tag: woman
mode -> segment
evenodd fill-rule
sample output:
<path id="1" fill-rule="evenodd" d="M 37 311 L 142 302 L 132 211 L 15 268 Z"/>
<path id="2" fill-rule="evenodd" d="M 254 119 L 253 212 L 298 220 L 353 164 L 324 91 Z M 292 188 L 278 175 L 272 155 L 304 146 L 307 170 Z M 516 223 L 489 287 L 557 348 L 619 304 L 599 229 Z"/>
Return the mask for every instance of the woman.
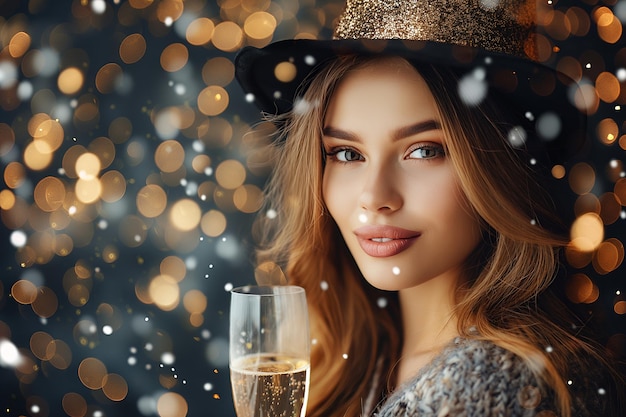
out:
<path id="1" fill-rule="evenodd" d="M 489 96 L 468 98 L 461 87 L 469 68 L 442 62 L 442 44 L 435 53 L 387 42 L 379 48 L 370 43 L 343 42 L 340 48 L 319 42 L 298 44 L 312 53 L 301 60 L 317 66 L 304 76 L 280 74 L 278 62 L 295 63 L 293 45 L 276 46 L 238 58 L 239 79 L 261 105 L 281 113 L 273 119 L 279 127 L 275 169 L 267 190 L 267 204 L 279 214 L 277 218 L 263 220 L 264 237 L 258 258 L 283 265 L 289 282 L 306 288 L 311 312 L 313 347 L 311 387 L 307 416 L 412 415 L 456 416 L 535 415 L 591 416 L 620 415 L 610 400 L 617 388 L 607 376 L 609 368 L 595 348 L 572 333 L 556 312 L 563 311 L 548 291 L 559 269 L 559 249 L 567 244 L 567 225 L 561 222 L 545 184 L 550 159 L 565 148 L 576 149 L 571 130 L 581 125 L 567 122 L 545 150 L 532 118 L 521 103 L 524 91 L 504 88 L 491 90 Z M 271 87 L 251 81 L 258 73 L 260 56 L 291 48 L 288 54 L 266 62 L 280 81 Z M 487 72 L 502 69 L 491 61 Z M 300 85 L 294 104 L 295 88 L 286 84 Z M 349 5 L 345 16 L 355 19 Z M 566 109 L 560 120 L 573 116 Z M 356 27 L 341 21 L 339 27 Z M 390 12 L 381 4 L 381 14 Z"/>

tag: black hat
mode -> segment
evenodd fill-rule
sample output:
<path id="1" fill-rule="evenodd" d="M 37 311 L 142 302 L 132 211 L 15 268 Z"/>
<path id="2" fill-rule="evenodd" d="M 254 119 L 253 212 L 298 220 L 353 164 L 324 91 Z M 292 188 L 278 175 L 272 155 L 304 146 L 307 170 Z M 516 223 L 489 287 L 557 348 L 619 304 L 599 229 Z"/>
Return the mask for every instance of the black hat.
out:
<path id="1" fill-rule="evenodd" d="M 429 63 L 449 68 L 459 74 L 459 95 L 470 105 L 479 104 L 489 90 L 493 90 L 520 109 L 526 119 L 534 123 L 538 138 L 545 142 L 545 148 L 553 162 L 561 162 L 569 158 L 581 148 L 586 138 L 586 117 L 573 102 L 578 85 L 566 75 L 536 61 L 537 51 L 535 40 L 535 0 L 444 0 L 435 2 L 428 0 L 348 0 L 347 6 L 339 21 L 332 40 L 311 40 L 307 39 L 278 41 L 263 48 L 246 47 L 239 52 L 235 62 L 237 79 L 249 97 L 266 113 L 278 115 L 290 111 L 303 89 L 302 84 L 333 58 L 343 55 L 397 55 L 415 63 Z"/>

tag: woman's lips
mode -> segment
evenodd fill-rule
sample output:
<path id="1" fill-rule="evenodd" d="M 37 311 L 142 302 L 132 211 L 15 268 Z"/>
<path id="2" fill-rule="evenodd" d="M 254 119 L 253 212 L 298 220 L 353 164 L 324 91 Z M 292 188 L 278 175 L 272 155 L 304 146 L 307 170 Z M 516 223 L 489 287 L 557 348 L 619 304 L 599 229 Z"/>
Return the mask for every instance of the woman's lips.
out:
<path id="1" fill-rule="evenodd" d="M 403 251 L 416 241 L 421 233 L 391 226 L 376 226 L 372 225 L 358 228 L 354 232 L 357 238 L 359 244 L 364 252 L 370 256 L 375 257 L 388 257 L 396 255 Z"/>

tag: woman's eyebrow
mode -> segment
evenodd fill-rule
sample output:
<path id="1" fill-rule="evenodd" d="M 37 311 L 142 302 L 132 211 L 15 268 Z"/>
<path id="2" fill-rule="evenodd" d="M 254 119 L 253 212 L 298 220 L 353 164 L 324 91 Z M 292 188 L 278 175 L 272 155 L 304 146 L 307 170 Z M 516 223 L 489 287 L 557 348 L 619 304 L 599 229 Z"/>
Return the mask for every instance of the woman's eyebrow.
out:
<path id="1" fill-rule="evenodd" d="M 441 124 L 437 121 L 433 119 L 429 119 L 415 124 L 399 128 L 393 132 L 392 136 L 392 140 L 398 140 L 429 131 L 434 130 L 441 130 Z"/>
<path id="2" fill-rule="evenodd" d="M 392 132 L 391 139 L 394 141 L 402 139 L 432 130 L 441 130 L 441 124 L 437 121 L 433 119 L 429 119 L 418 123 L 402 127 L 397 129 Z M 359 137 L 352 132 L 330 126 L 323 127 L 323 135 L 329 137 L 345 140 L 359 142 L 361 141 Z"/>
<path id="3" fill-rule="evenodd" d="M 345 140 L 359 142 L 361 141 L 356 134 L 337 128 L 331 126 L 327 126 L 323 128 L 323 136 L 328 137 Z"/>

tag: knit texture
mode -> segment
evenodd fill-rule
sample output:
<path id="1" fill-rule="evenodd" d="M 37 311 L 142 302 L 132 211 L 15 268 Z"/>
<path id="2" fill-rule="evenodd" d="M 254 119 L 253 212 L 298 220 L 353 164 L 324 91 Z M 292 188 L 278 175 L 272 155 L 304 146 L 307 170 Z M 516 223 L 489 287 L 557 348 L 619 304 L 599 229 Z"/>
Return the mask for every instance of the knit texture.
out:
<path id="1" fill-rule="evenodd" d="M 421 416 L 438 417 L 555 417 L 554 393 L 538 380 L 524 362 L 514 354 L 490 342 L 463 338 L 456 338 L 429 364 L 421 370 L 417 376 L 397 389 L 380 407 L 373 416 L 380 417 Z M 572 417 L 588 417 L 601 414 L 590 413 L 583 403 L 574 399 Z"/>

